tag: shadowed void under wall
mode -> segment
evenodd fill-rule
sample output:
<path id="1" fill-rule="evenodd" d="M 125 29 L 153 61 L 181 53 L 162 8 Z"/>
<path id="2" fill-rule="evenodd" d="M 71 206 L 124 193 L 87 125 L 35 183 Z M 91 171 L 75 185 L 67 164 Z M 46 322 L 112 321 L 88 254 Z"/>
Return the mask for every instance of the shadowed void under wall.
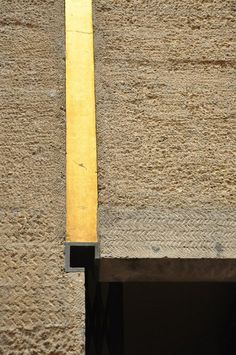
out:
<path id="1" fill-rule="evenodd" d="M 94 337 L 94 345 L 88 347 L 87 355 L 222 355 L 232 355 L 236 353 L 236 345 L 234 340 L 236 329 L 236 285 L 227 283 L 156 283 L 101 283 L 96 285 L 99 290 L 96 294 L 92 309 L 96 310 L 97 318 L 94 323 L 93 331 L 97 332 Z M 91 334 L 87 334 L 87 338 L 91 340 Z M 86 329 L 89 333 L 92 327 Z"/>

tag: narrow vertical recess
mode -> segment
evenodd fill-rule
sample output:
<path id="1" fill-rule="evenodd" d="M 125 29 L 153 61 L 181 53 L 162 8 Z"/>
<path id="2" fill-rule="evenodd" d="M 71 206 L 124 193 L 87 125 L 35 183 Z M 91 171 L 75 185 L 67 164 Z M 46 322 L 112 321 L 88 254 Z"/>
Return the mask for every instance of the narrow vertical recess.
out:
<path id="1" fill-rule="evenodd" d="M 65 0 L 65 7 L 66 39 L 66 148 L 67 156 L 66 160 L 67 226 L 67 231 L 66 242 L 97 242 L 97 237 L 96 225 L 97 221 L 97 173 L 96 140 L 95 105 L 94 78 L 93 28 L 92 21 L 92 0 Z"/>

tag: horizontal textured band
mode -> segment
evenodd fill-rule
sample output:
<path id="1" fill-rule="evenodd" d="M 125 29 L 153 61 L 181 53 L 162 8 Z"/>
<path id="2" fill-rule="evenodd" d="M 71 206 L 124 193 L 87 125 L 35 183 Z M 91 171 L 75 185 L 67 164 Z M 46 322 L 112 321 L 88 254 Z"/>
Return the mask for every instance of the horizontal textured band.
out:
<path id="1" fill-rule="evenodd" d="M 153 208 L 145 209 L 100 207 L 99 212 L 99 233 L 101 245 L 101 257 L 106 258 L 161 258 L 165 257 L 174 258 L 236 258 L 236 226 L 235 213 L 233 209 L 196 209 L 177 209 L 173 210 L 169 209 L 161 210 Z"/>

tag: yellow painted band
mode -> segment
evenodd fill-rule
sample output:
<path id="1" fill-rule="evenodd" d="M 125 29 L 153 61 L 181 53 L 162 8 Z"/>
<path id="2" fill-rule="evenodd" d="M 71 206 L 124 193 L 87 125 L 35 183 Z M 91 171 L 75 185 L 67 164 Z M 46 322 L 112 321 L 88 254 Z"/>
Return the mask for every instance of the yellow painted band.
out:
<path id="1" fill-rule="evenodd" d="M 66 200 L 67 216 L 66 226 L 67 232 L 66 240 L 72 242 L 97 242 L 97 174 L 96 141 L 95 104 L 94 81 L 94 65 L 93 42 L 92 9 L 92 0 L 66 0 L 65 16 L 66 28 L 66 150 L 67 154 L 66 161 L 66 192 L 67 196 Z"/>

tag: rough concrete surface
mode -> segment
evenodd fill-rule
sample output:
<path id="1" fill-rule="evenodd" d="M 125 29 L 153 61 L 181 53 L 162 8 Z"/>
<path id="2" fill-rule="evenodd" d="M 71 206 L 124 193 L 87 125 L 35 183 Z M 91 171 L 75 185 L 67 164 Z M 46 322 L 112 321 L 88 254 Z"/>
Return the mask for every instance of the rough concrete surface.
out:
<path id="1" fill-rule="evenodd" d="M 82 274 L 65 274 L 64 269 L 63 243 L 65 236 L 65 123 L 64 100 L 64 0 L 0 0 L 1 15 L 0 22 L 0 57 L 1 83 L 0 87 L 1 121 L 0 142 L 1 170 L 1 197 L 0 288 L 0 354 L 61 354 L 84 354 L 84 282 Z"/>
<path id="2" fill-rule="evenodd" d="M 156 0 L 95 0 L 94 5 L 99 191 L 99 235 L 101 239 L 101 253 L 103 257 L 139 258 L 152 257 L 199 257 L 235 258 L 236 239 L 235 234 L 233 178 L 234 125 L 233 112 L 235 105 L 233 86 L 235 82 L 234 1 Z M 82 274 L 64 274 L 63 244 L 65 235 L 65 195 L 64 28 L 64 0 L 0 0 L 1 14 L 0 20 L 1 120 L 0 143 L 1 169 L 1 188 L 0 296 L 1 300 L 0 331 L 0 354 L 84 354 L 84 282 Z"/>
<path id="3" fill-rule="evenodd" d="M 233 156 L 235 148 L 235 122 L 234 118 L 235 102 L 235 7 L 234 1 L 176 0 L 126 0 L 114 1 L 100 0 L 95 2 L 94 16 L 98 151 L 99 197 L 99 235 L 101 239 L 101 257 L 140 258 L 172 257 L 195 258 L 236 258 L 234 168 Z"/>

